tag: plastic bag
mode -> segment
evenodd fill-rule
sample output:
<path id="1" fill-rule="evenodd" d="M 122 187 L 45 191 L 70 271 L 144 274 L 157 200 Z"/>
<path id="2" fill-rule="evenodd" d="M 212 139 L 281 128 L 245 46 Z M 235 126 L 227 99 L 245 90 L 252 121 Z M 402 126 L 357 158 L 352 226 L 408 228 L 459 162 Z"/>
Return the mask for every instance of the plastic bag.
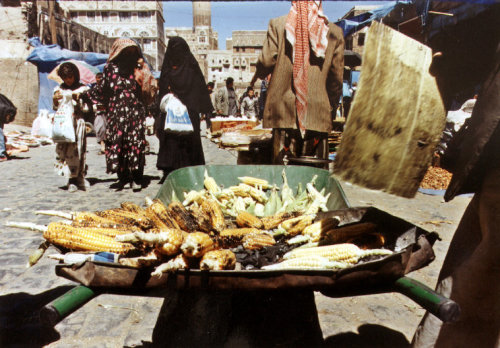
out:
<path id="1" fill-rule="evenodd" d="M 39 114 L 33 122 L 31 134 L 33 135 L 49 137 L 50 138 L 52 137 L 53 119 L 47 110 L 43 109 L 44 110 L 40 110 Z"/>
<path id="2" fill-rule="evenodd" d="M 72 101 L 72 91 L 62 91 L 62 98 L 59 105 L 57 112 L 55 114 L 54 119 L 52 138 L 55 143 L 62 143 L 75 142 L 76 140 L 73 117 L 74 107 Z"/>
<path id="3" fill-rule="evenodd" d="M 160 110 L 166 113 L 164 129 L 167 131 L 185 133 L 193 132 L 193 126 L 189 117 L 188 111 L 186 106 L 176 97 L 172 94 L 169 93 L 163 97 L 160 106 Z"/>

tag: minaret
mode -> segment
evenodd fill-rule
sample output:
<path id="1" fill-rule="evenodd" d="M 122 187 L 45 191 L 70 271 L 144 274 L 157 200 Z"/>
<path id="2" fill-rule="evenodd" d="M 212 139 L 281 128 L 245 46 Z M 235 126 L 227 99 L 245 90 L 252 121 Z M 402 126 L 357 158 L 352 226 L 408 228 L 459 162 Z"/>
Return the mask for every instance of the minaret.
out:
<path id="1" fill-rule="evenodd" d="M 209 1 L 192 1 L 193 9 L 193 28 L 202 27 L 211 27 L 211 7 Z"/>

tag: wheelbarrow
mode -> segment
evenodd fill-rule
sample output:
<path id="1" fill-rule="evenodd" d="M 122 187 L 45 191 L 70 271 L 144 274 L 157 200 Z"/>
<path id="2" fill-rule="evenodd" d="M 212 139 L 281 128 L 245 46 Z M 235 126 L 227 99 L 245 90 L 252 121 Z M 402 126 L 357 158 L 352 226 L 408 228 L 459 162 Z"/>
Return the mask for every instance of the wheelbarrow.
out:
<path id="1" fill-rule="evenodd" d="M 299 182 L 306 183 L 317 174 L 315 185 L 319 190 L 323 188 L 331 194 L 327 203 L 328 212 L 319 213 L 317 218 L 333 215 L 341 217 L 341 223 L 357 222 L 375 222 L 387 240 L 387 247 L 395 252 L 378 260 L 364 262 L 344 270 L 291 270 L 287 271 L 267 270 L 206 271 L 194 270 L 181 270 L 174 274 L 164 274 L 159 278 L 151 277 L 151 269 L 136 269 L 112 263 L 86 262 L 79 267 L 61 264 L 56 266 L 56 274 L 81 284 L 44 307 L 41 312 L 41 319 L 46 323 L 53 325 L 94 297 L 103 293 L 111 293 L 147 296 L 151 291 L 169 287 L 181 292 L 195 290 L 269 293 L 292 290 L 303 291 L 320 291 L 329 297 L 341 297 L 390 292 L 402 293 L 445 322 L 457 320 L 460 312 L 458 304 L 438 294 L 423 284 L 405 275 L 430 263 L 435 257 L 431 246 L 438 237 L 436 233 L 430 233 L 404 220 L 372 207 L 350 207 L 341 186 L 326 170 L 311 167 L 267 165 L 243 165 L 237 166 L 211 165 L 190 167 L 177 170 L 170 174 L 156 196 L 165 203 L 169 203 L 174 193 L 178 197 L 183 197 L 183 192 L 202 189 L 204 169 L 221 185 L 227 187 L 238 184 L 238 176 L 252 176 L 266 179 L 272 183 L 281 183 L 281 170 L 285 169 L 290 187 L 296 188 Z M 153 296 L 159 296 L 156 290 Z"/>

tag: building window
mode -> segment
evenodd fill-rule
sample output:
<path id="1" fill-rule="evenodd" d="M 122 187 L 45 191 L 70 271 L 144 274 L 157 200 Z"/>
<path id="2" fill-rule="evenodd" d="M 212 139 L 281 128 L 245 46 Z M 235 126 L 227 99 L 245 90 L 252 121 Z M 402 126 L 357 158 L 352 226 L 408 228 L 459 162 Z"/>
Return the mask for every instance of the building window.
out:
<path id="1" fill-rule="evenodd" d="M 205 43 L 206 42 L 206 38 L 204 37 L 199 37 L 198 39 L 199 43 Z"/>
<path id="2" fill-rule="evenodd" d="M 95 12 L 89 12 L 91 11 L 87 12 L 87 21 L 92 22 L 96 21 L 95 20 Z"/>
<path id="3" fill-rule="evenodd" d="M 72 20 L 76 20 L 78 17 L 78 12 L 71 12 L 71 18 Z"/>
<path id="4" fill-rule="evenodd" d="M 112 12 L 110 16 L 111 18 L 111 22 L 117 22 L 118 20 L 117 16 L 118 16 L 116 12 Z"/>
<path id="5" fill-rule="evenodd" d="M 103 30 L 103 35 L 104 35 L 108 36 L 109 34 L 109 33 L 106 29 L 104 32 Z"/>
<path id="6" fill-rule="evenodd" d="M 129 22 L 131 21 L 131 17 L 129 12 L 119 12 L 119 21 L 122 22 Z"/>
<path id="7" fill-rule="evenodd" d="M 364 46 L 365 38 L 365 33 L 359 33 L 358 36 L 358 46 Z"/>
<path id="8" fill-rule="evenodd" d="M 101 12 L 102 21 L 105 22 L 109 21 L 109 13 L 107 12 Z"/>
<path id="9" fill-rule="evenodd" d="M 121 36 L 124 37 L 130 37 L 130 33 L 126 31 L 122 33 Z"/>
<path id="10" fill-rule="evenodd" d="M 139 12 L 139 20 L 146 20 L 150 19 L 151 16 L 149 11 L 145 11 L 143 12 Z"/>
<path id="11" fill-rule="evenodd" d="M 134 22 L 137 22 L 137 18 L 138 16 L 137 12 L 132 12 L 131 16 L 132 16 Z"/>

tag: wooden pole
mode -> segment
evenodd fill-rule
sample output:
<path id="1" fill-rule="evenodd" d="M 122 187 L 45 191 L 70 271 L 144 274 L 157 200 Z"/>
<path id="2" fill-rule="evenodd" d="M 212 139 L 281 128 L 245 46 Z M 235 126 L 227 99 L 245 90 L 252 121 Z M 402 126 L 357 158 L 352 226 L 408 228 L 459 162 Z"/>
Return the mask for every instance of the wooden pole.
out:
<path id="1" fill-rule="evenodd" d="M 55 1 L 48 0 L 49 18 L 49 25 L 51 34 L 51 38 L 52 44 L 57 44 L 56 22 L 55 13 Z"/>

